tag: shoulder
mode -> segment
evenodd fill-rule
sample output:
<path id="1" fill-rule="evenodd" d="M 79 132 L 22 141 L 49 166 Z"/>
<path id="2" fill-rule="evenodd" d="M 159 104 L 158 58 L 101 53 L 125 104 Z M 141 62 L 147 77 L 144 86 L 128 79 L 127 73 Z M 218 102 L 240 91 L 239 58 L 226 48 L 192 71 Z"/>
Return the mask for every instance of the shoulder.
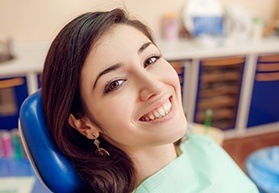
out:
<path id="1" fill-rule="evenodd" d="M 185 140 L 185 141 L 181 143 L 180 147 L 183 154 L 186 154 L 188 158 L 192 161 L 193 165 L 202 165 L 206 167 L 220 167 L 220 163 L 222 163 L 222 166 L 232 166 L 236 167 L 236 164 L 225 150 L 211 138 L 205 135 L 193 135 L 189 137 Z M 205 164 L 204 161 L 208 161 Z"/>
<path id="2" fill-rule="evenodd" d="M 182 152 L 186 151 L 187 153 L 194 157 L 199 156 L 207 157 L 208 159 L 217 160 L 218 160 L 219 163 L 221 160 L 225 161 L 228 163 L 236 164 L 235 163 L 229 154 L 224 150 L 222 146 L 215 141 L 210 137 L 208 135 L 198 134 L 199 135 L 194 135 L 188 136 L 185 141 L 181 143 L 181 148 Z"/>
<path id="3" fill-rule="evenodd" d="M 197 176 L 201 179 L 205 179 L 210 180 L 210 184 L 217 189 L 221 189 L 224 185 L 231 188 L 231 190 L 236 190 L 231 192 L 258 192 L 254 184 L 250 180 L 247 176 L 224 149 L 212 139 L 210 137 L 203 135 L 193 135 L 181 143 L 181 149 L 184 155 L 188 157 L 195 172 L 195 176 Z M 236 183 L 239 186 L 235 187 Z"/>

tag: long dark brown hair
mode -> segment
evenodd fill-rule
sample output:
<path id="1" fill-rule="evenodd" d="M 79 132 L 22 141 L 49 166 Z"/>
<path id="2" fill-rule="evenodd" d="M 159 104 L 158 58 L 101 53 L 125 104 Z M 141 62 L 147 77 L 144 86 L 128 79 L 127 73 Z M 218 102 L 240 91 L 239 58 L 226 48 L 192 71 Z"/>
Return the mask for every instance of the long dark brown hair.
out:
<path id="1" fill-rule="evenodd" d="M 81 118 L 86 115 L 87 111 L 80 93 L 81 75 L 81 70 L 88 54 L 103 34 L 116 24 L 122 24 L 134 27 L 140 31 L 152 41 L 153 39 L 148 27 L 136 19 L 129 18 L 125 12 L 121 9 L 114 9 L 114 10 L 103 12 L 91 12 L 81 15 L 70 22 L 61 30 L 52 43 L 49 50 L 45 61 L 42 79 L 42 94 L 43 106 L 46 117 L 47 124 L 53 138 L 58 147 L 72 162 L 77 172 L 83 180 L 88 192 L 125 193 L 131 192 L 135 188 L 136 178 L 135 168 L 130 157 L 120 149 L 112 145 L 100 137 L 101 144 L 110 154 L 110 158 L 102 158 L 95 155 L 95 147 L 92 141 L 82 135 L 69 125 L 68 118 L 71 113 L 77 118 Z"/>

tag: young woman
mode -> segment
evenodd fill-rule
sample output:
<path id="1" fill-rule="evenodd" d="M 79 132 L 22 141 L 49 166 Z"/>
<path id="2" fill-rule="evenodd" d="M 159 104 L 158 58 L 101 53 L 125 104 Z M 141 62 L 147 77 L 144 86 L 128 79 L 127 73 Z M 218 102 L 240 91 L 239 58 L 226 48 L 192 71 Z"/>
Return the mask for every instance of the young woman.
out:
<path id="1" fill-rule="evenodd" d="M 87 13 L 78 17 L 65 26 L 57 36 L 50 47 L 45 63 L 43 74 L 42 94 L 43 104 L 48 126 L 57 145 L 60 149 L 72 162 L 77 172 L 84 182 L 87 192 L 126 193 L 133 192 L 175 193 L 184 192 L 257 192 L 256 188 L 220 147 L 205 137 L 192 137 L 183 142 L 179 140 L 185 135 L 187 124 L 182 108 L 179 79 L 175 71 L 167 61 L 163 58 L 152 37 L 148 27 L 137 20 L 129 18 L 122 9 L 115 9 L 111 11 Z"/>

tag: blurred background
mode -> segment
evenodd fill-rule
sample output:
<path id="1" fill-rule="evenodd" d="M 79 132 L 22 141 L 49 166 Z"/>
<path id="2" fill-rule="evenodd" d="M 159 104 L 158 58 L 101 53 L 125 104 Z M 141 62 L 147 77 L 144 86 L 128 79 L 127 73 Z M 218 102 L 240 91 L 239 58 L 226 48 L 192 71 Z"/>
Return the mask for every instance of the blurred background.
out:
<path id="1" fill-rule="evenodd" d="M 100 10 L 109 10 L 116 7 L 122 8 L 151 27 L 156 38 L 156 42 L 164 57 L 171 63 L 178 73 L 181 83 L 184 109 L 189 123 L 189 131 L 208 135 L 225 148 L 241 168 L 246 171 L 245 163 L 249 155 L 255 151 L 267 147 L 279 146 L 279 14 L 279 0 L 163 0 L 143 0 L 139 1 L 125 0 L 112 0 L 108 1 L 90 0 L 50 0 L 46 1 L 36 0 L 0 0 L 0 191 L 29 192 L 48 192 L 37 180 L 23 149 L 18 131 L 18 113 L 21 105 L 25 98 L 39 89 L 44 59 L 51 42 L 64 25 L 77 16 L 85 12 Z"/>
<path id="2" fill-rule="evenodd" d="M 5 0 L 1 0 L 0 13 L 1 13 L 0 22 L 0 34 L 12 37 L 15 41 L 24 42 L 32 42 L 52 39 L 57 33 L 66 23 L 79 14 L 87 11 L 108 9 L 116 6 L 125 7 L 131 12 L 131 14 L 146 22 L 152 28 L 156 35 L 161 34 L 161 21 L 163 16 L 168 13 L 175 13 L 179 18 L 187 1 L 183 0 L 164 0 L 166 1 L 155 0 L 151 1 L 145 0 L 140 1 L 124 0 L 101 1 L 95 0 L 75 0 L 69 1 L 63 0 L 57 1 L 53 0 L 47 1 L 39 1 L 31 0 L 23 1 L 15 0 L 9 1 Z M 269 22 L 278 17 L 279 4 L 277 0 L 257 0 L 253 1 L 245 0 L 219 0 L 220 4 L 227 7 L 234 6 L 238 6 L 245 10 L 245 12 L 253 17 L 261 18 L 265 22 Z"/>

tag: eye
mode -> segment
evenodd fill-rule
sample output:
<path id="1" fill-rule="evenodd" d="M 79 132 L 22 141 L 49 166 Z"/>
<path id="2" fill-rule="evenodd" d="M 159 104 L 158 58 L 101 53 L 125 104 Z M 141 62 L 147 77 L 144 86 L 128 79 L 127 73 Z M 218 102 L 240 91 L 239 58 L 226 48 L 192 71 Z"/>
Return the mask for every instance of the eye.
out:
<path id="1" fill-rule="evenodd" d="M 103 93 L 105 94 L 116 90 L 127 80 L 123 79 L 116 79 L 118 80 L 113 80 L 107 83 L 105 87 Z"/>
<path id="2" fill-rule="evenodd" d="M 161 55 L 155 55 L 150 57 L 145 61 L 144 66 L 145 67 L 146 67 L 150 65 L 155 63 L 157 60 L 161 58 Z"/>

